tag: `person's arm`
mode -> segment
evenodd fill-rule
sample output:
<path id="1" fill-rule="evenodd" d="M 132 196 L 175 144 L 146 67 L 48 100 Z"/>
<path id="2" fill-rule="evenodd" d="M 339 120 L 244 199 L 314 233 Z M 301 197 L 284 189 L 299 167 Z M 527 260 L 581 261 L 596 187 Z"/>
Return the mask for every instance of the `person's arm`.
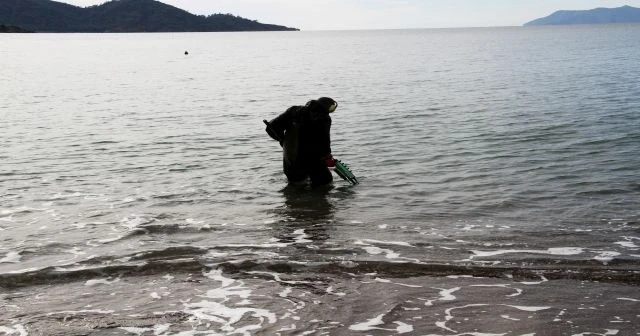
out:
<path id="1" fill-rule="evenodd" d="M 273 139 L 280 142 L 283 141 L 286 130 L 291 123 L 292 115 L 293 111 L 295 107 L 289 107 L 286 111 L 270 121 L 269 122 L 271 127 L 267 127 L 265 130 L 269 135 Z"/>
<path id="2" fill-rule="evenodd" d="M 330 117 L 322 123 L 321 128 L 319 135 L 318 144 L 319 153 L 322 153 L 322 158 L 326 160 L 332 159 L 331 142 L 330 137 L 331 121 Z"/>

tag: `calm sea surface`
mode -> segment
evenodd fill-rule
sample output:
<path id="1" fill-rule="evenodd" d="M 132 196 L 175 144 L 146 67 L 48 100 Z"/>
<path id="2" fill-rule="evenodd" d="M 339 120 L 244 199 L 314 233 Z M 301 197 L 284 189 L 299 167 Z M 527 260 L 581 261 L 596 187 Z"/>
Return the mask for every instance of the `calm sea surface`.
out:
<path id="1" fill-rule="evenodd" d="M 377 31 L 166 34 L 0 34 L 0 335 L 475 335 L 640 335 L 640 25 Z M 279 146 L 265 134 L 262 119 L 271 119 L 289 107 L 322 96 L 334 97 L 341 105 L 333 116 L 332 147 L 335 156 L 348 164 L 362 183 L 354 187 L 336 177 L 332 188 L 317 190 L 286 186 Z"/>

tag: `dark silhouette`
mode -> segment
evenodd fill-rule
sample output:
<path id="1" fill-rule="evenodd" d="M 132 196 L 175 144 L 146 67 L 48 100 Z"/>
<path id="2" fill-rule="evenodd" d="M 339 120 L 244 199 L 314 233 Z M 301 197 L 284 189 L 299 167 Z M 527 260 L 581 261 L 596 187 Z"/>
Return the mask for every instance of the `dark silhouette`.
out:
<path id="1" fill-rule="evenodd" d="M 303 182 L 309 177 L 313 186 L 326 185 L 332 181 L 332 175 L 328 167 L 335 167 L 335 161 L 332 157 L 330 143 L 330 130 L 332 121 L 329 114 L 336 110 L 338 103 L 328 97 L 322 97 L 316 100 L 312 100 L 303 106 L 293 106 L 269 122 L 264 121 L 267 126 L 266 131 L 270 137 L 279 142 L 283 148 L 283 171 L 291 183 Z"/>
<path id="2" fill-rule="evenodd" d="M 570 11 L 566 10 L 558 11 L 546 17 L 537 19 L 526 23 L 525 26 L 532 25 L 560 25 L 583 24 L 595 24 L 618 23 L 635 23 L 640 22 L 640 8 L 627 6 L 616 8 L 598 8 L 590 10 L 580 10 Z"/>
<path id="3" fill-rule="evenodd" d="M 7 26 L 3 24 L 0 24 L 0 33 L 33 33 L 33 31 L 31 31 L 24 29 L 20 27 L 14 26 Z"/>
<path id="4" fill-rule="evenodd" d="M 48 0 L 0 0 L 0 23 L 6 25 L 13 25 L 37 32 L 211 32 L 234 31 L 284 31 L 298 29 L 275 25 L 262 23 L 229 14 L 215 14 L 207 16 L 195 15 L 181 9 L 153 0 L 114 0 L 100 5 L 84 8 Z"/>

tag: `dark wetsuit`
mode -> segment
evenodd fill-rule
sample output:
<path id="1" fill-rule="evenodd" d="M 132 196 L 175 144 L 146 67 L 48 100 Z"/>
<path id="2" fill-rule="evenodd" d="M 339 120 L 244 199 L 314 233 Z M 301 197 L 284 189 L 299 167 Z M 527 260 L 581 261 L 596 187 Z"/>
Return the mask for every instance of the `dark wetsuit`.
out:
<path id="1" fill-rule="evenodd" d="M 290 182 L 298 182 L 310 177 L 313 186 L 328 184 L 333 180 L 332 175 L 327 167 L 325 159 L 331 155 L 330 140 L 330 134 L 331 120 L 328 109 L 313 99 L 304 106 L 292 106 L 270 122 L 272 128 L 277 134 L 267 131 L 272 138 L 276 140 L 284 139 L 281 143 L 283 147 L 283 164 L 284 172 Z"/>

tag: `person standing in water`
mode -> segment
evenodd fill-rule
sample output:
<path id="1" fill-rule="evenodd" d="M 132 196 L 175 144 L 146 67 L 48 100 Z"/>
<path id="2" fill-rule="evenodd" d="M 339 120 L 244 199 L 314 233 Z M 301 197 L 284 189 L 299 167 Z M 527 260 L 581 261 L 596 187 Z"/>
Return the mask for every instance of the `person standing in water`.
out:
<path id="1" fill-rule="evenodd" d="M 312 186 L 326 185 L 332 182 L 333 178 L 328 168 L 335 166 L 335 161 L 332 157 L 330 143 L 331 113 L 335 111 L 338 105 L 336 101 L 328 97 L 322 97 L 315 100 L 311 100 L 303 106 L 292 106 L 283 113 L 267 123 L 266 131 L 270 137 L 279 142 L 283 148 L 283 170 L 290 183 L 302 182 L 309 178 Z"/>

